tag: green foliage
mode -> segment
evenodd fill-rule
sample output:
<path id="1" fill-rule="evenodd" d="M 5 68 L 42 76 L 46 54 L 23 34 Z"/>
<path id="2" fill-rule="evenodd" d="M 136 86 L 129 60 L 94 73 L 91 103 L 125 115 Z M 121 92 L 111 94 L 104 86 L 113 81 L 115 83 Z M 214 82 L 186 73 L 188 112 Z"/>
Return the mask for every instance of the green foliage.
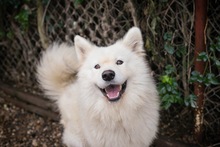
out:
<path id="1" fill-rule="evenodd" d="M 204 82 L 206 86 L 209 86 L 210 84 L 217 85 L 219 84 L 218 80 L 216 79 L 214 74 L 212 73 L 207 73 L 205 79 L 204 77 Z"/>
<path id="2" fill-rule="evenodd" d="M 5 34 L 3 30 L 0 30 L 0 39 L 2 39 L 3 38 Z"/>
<path id="3" fill-rule="evenodd" d="M 82 0 L 73 0 L 74 2 L 75 7 L 76 6 L 80 4 L 80 3 L 84 1 Z"/>
<path id="4" fill-rule="evenodd" d="M 164 46 L 164 48 L 169 54 L 173 54 L 174 52 L 174 48 L 172 44 L 170 42 L 172 39 L 173 33 L 171 32 L 166 32 L 163 37 L 165 38 L 163 39 L 167 41 Z"/>
<path id="5" fill-rule="evenodd" d="M 167 65 L 165 68 L 165 70 L 166 68 L 165 73 L 168 75 L 172 74 L 175 70 L 175 68 L 170 65 Z"/>
<path id="6" fill-rule="evenodd" d="M 49 0 L 42 0 L 42 4 L 45 5 L 47 4 Z"/>
<path id="7" fill-rule="evenodd" d="M 220 61 L 215 58 L 216 57 L 211 57 L 211 58 L 215 63 L 215 64 L 219 69 L 220 67 Z"/>
<path id="8" fill-rule="evenodd" d="M 204 61 L 204 62 L 210 59 L 212 59 L 215 64 L 219 69 L 220 67 L 220 61 L 214 56 L 212 55 L 215 55 L 215 51 L 219 51 L 220 53 L 220 37 L 218 37 L 216 38 L 217 42 L 216 44 L 212 43 L 214 42 L 210 43 L 210 51 L 211 51 L 209 55 L 205 52 L 203 52 L 199 53 L 199 55 L 196 60 L 199 61 Z M 212 73 L 207 73 L 204 77 L 204 73 L 203 75 L 201 74 L 197 71 L 194 71 L 191 73 L 192 75 L 189 80 L 189 82 L 193 83 L 197 81 L 199 83 L 205 82 L 203 83 L 207 86 L 209 86 L 211 84 L 216 85 L 220 84 L 219 83 L 217 79 L 216 79 L 214 74 Z M 207 67 L 209 62 L 206 62 L 206 67 Z"/>
<path id="9" fill-rule="evenodd" d="M 12 39 L 13 36 L 14 38 L 14 32 L 11 30 L 9 30 L 6 35 L 8 37 L 6 38 Z"/>
<path id="10" fill-rule="evenodd" d="M 209 56 L 205 53 L 207 52 L 202 52 L 200 53 L 199 54 L 199 55 L 197 59 L 197 61 L 202 61 L 203 59 L 204 62 L 207 61 L 208 57 Z"/>
<path id="11" fill-rule="evenodd" d="M 189 80 L 190 83 L 193 83 L 197 81 L 198 83 L 202 83 L 204 79 L 203 75 L 199 74 L 201 73 L 197 71 L 193 71 L 191 74 L 191 76 Z"/>
<path id="12" fill-rule="evenodd" d="M 194 94 L 189 94 L 189 96 L 185 97 L 184 100 L 181 97 L 182 94 L 178 91 L 178 85 L 174 72 L 175 72 L 175 68 L 171 65 L 167 65 L 164 72 L 163 73 L 159 78 L 160 82 L 161 81 L 158 85 L 158 91 L 161 98 L 161 101 L 163 105 L 162 107 L 166 109 L 168 109 L 171 105 L 173 103 L 185 104 L 186 106 L 190 106 L 194 108 L 198 107 L 197 106 L 196 100 L 199 98 Z M 216 51 L 220 51 L 220 37 L 216 37 L 217 42 L 215 43 L 211 42 L 209 53 L 203 52 L 201 52 L 196 60 L 198 61 L 202 61 L 206 62 L 206 66 L 204 71 L 205 72 L 201 73 L 197 71 L 193 71 L 191 72 L 191 76 L 189 80 L 190 83 L 196 83 L 194 82 L 203 83 L 207 86 L 210 86 L 211 84 L 215 85 L 219 85 L 219 81 L 215 78 L 215 74 L 211 73 L 206 73 L 207 65 L 211 62 L 207 62 L 208 60 L 212 60 L 219 69 L 220 67 L 220 62 L 216 57 L 215 55 Z M 163 37 L 166 42 L 164 45 L 164 49 L 170 54 L 173 55 L 174 53 L 174 48 L 171 42 L 173 38 L 173 33 L 171 32 L 166 32 Z M 177 57 L 181 58 L 181 57 L 186 55 L 186 51 L 185 46 L 179 46 L 177 51 L 175 53 Z"/>
<path id="13" fill-rule="evenodd" d="M 186 54 L 185 47 L 186 46 L 179 46 L 177 52 L 176 50 L 176 54 L 178 57 L 182 57 L 181 56 Z"/>
<path id="14" fill-rule="evenodd" d="M 166 43 L 164 47 L 166 51 L 170 54 L 173 54 L 174 52 L 174 47 L 170 44 L 172 43 L 167 42 L 169 43 Z"/>
<path id="15" fill-rule="evenodd" d="M 19 14 L 15 16 L 15 19 L 19 21 L 18 22 L 22 25 L 23 28 L 22 33 L 22 35 L 27 28 L 28 24 L 28 18 L 30 14 L 30 12 L 28 10 L 22 9 Z"/>
<path id="16" fill-rule="evenodd" d="M 173 33 L 171 32 L 166 32 L 163 37 L 164 37 L 164 40 L 169 41 L 173 40 L 172 39 Z"/>
<path id="17" fill-rule="evenodd" d="M 187 106 L 191 105 L 192 106 L 190 107 L 197 108 L 197 104 L 196 101 L 198 98 L 196 95 L 192 94 L 189 95 L 189 96 L 184 99 L 184 102 L 186 106 Z"/>
<path id="18" fill-rule="evenodd" d="M 198 61 L 203 61 L 201 60 L 205 61 L 209 59 L 209 58 L 212 59 L 215 64 L 219 69 L 220 67 L 220 61 L 215 57 L 215 53 L 216 51 L 220 52 L 220 37 L 218 37 L 216 38 L 217 42 L 216 43 L 212 42 L 210 44 L 210 49 L 208 49 L 212 52 L 208 55 L 206 52 L 201 52 L 198 57 L 197 60 Z"/>
<path id="19" fill-rule="evenodd" d="M 24 33 L 28 26 L 28 23 L 30 12 L 29 10 L 25 10 L 28 9 L 29 9 L 28 6 L 27 5 L 31 0 L 22 0 L 23 1 L 19 0 L 0 0 L 0 4 L 4 6 L 5 7 L 11 8 L 14 7 L 14 8 L 19 10 L 18 12 L 19 12 L 14 18 L 20 25 L 21 23 L 22 29 L 21 33 L 24 34 Z M 5 36 L 10 39 L 15 35 L 13 31 L 11 30 L 6 26 L 6 29 L 4 30 L 0 30 L 0 39 L 1 39 Z M 22 7 L 25 6 L 27 6 L 26 9 L 25 9 Z M 36 1 L 38 0 L 33 0 L 31 1 Z M 22 8 L 21 11 L 20 8 Z"/>
<path id="20" fill-rule="evenodd" d="M 172 103 L 176 103 L 183 104 L 183 99 L 181 97 L 182 94 L 179 92 L 178 91 L 178 84 L 176 78 L 172 76 L 175 70 L 171 65 L 167 65 L 166 68 L 166 69 L 163 74 L 163 75 L 160 76 L 159 79 L 161 81 L 158 86 L 158 88 L 159 94 L 161 98 L 161 102 L 163 103 L 163 108 L 168 109 L 171 105 Z"/>
<path id="21" fill-rule="evenodd" d="M 212 73 L 207 73 L 205 76 L 205 77 L 197 71 L 193 71 L 191 74 L 191 76 L 189 80 L 190 83 L 195 83 L 197 81 L 199 83 L 203 83 L 207 86 L 211 85 L 209 84 L 218 85 L 219 83 L 217 79 L 216 79 L 214 74 Z"/>
<path id="22" fill-rule="evenodd" d="M 152 1 L 149 1 L 150 6 L 149 4 L 149 9 L 145 10 L 149 12 L 148 13 L 151 17 L 152 18 L 150 24 L 149 28 L 152 33 L 154 36 L 158 34 L 156 31 L 156 29 L 161 21 L 161 19 L 157 14 L 157 10 L 155 6 L 156 2 L 151 0 Z M 145 11 L 145 15 L 147 14 Z"/>

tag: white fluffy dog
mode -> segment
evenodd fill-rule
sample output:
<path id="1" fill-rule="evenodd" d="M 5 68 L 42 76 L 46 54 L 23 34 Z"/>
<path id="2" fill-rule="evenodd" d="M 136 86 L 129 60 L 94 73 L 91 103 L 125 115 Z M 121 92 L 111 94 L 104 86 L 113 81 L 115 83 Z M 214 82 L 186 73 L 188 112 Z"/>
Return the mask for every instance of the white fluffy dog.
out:
<path id="1" fill-rule="evenodd" d="M 75 47 L 64 44 L 54 44 L 45 51 L 37 68 L 37 76 L 41 85 L 44 89 L 46 94 L 57 103 L 61 114 L 61 122 L 64 126 L 63 141 L 68 147 L 146 147 L 150 145 L 155 137 L 158 129 L 159 111 L 159 107 L 158 96 L 154 80 L 150 74 L 150 70 L 146 62 L 141 32 L 137 27 L 132 27 L 123 38 L 112 45 L 107 47 L 97 47 L 85 39 L 79 36 L 75 36 Z"/>

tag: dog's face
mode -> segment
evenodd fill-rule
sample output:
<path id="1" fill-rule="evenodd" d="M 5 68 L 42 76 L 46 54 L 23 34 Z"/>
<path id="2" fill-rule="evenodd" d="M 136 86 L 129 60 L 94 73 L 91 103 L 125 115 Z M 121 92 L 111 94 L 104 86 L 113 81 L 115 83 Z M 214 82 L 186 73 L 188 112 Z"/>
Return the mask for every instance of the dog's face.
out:
<path id="1" fill-rule="evenodd" d="M 130 77 L 132 77 L 135 72 L 136 68 L 138 68 L 138 63 L 136 60 L 142 56 L 143 50 L 142 46 L 143 44 L 140 30 L 137 28 L 131 28 L 128 32 L 123 39 L 108 47 L 98 47 L 93 45 L 89 42 L 83 38 L 78 36 L 75 37 L 75 46 L 78 59 L 81 67 L 79 76 L 80 76 L 89 82 L 95 85 L 96 89 L 103 94 L 106 99 L 111 103 L 118 102 L 122 98 L 124 93 L 126 93 L 126 88 L 129 83 Z"/>

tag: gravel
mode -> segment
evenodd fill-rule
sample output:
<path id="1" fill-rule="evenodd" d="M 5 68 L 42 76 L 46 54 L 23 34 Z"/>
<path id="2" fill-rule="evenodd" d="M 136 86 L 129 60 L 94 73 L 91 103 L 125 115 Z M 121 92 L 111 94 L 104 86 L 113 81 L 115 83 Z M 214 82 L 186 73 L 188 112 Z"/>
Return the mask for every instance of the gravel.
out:
<path id="1" fill-rule="evenodd" d="M 21 108 L 17 107 L 12 104 L 5 101 L 4 99 L 0 98 L 0 146 L 3 147 L 39 147 L 65 147 L 65 146 L 62 142 L 62 138 L 61 138 L 63 130 L 62 125 L 57 122 L 50 120 L 52 119 L 42 117 L 35 114 L 27 111 Z"/>

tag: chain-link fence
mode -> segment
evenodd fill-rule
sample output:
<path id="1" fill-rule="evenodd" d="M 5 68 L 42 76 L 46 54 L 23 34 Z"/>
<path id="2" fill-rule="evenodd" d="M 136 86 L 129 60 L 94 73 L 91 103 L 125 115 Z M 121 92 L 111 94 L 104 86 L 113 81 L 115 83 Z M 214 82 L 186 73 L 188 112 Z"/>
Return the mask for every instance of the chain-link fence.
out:
<path id="1" fill-rule="evenodd" d="M 174 68 L 173 76 L 177 79 L 179 92 L 182 94 L 182 98 L 189 96 L 194 90 L 193 84 L 189 82 L 191 73 L 194 69 L 195 21 L 195 2 L 192 0 L 162 0 L 150 1 L 112 0 L 84 0 L 78 4 L 72 0 L 66 0 L 62 1 L 54 0 L 49 0 L 44 3 L 42 20 L 40 23 L 44 26 L 45 36 L 49 39 L 49 43 L 56 41 L 66 41 L 73 44 L 73 38 L 77 34 L 89 39 L 90 41 L 99 46 L 105 46 L 114 43 L 117 39 L 121 38 L 128 29 L 135 25 L 139 26 L 143 34 L 143 38 L 148 60 L 150 65 L 154 72 L 154 77 L 158 80 L 160 75 L 164 72 L 166 65 L 171 64 Z M 20 87 L 29 92 L 41 94 L 35 76 L 35 67 L 43 50 L 42 43 L 39 33 L 39 23 L 37 20 L 38 7 L 35 1 L 23 5 L 18 9 L 1 6 L 1 10 L 0 15 L 2 19 L 0 26 L 1 47 L 0 58 L 0 76 L 3 83 L 11 83 Z M 195 143 L 193 139 L 193 129 L 194 109 L 185 105 L 173 104 L 168 110 L 161 110 L 161 117 L 160 134 L 169 136 L 187 143 Z M 210 85 L 205 90 L 205 106 L 204 111 L 205 139 L 209 144 L 220 140 L 214 136 L 220 136 L 220 89 L 219 85 Z M 208 54 L 211 42 L 216 42 L 216 37 L 220 35 L 220 4 L 217 0 L 208 3 L 208 16 L 206 28 L 206 38 L 207 52 Z M 26 29 L 18 19 L 15 19 L 21 10 L 28 10 L 28 24 Z M 213 61 L 208 60 L 207 73 L 214 73 L 215 77 L 220 80 L 219 75 L 220 71 Z M 167 41 L 172 45 L 171 49 L 172 53 L 164 48 Z M 170 40 L 164 39 L 164 35 L 168 32 L 173 32 Z M 216 51 L 213 53 L 218 62 L 220 57 L 220 52 Z"/>

